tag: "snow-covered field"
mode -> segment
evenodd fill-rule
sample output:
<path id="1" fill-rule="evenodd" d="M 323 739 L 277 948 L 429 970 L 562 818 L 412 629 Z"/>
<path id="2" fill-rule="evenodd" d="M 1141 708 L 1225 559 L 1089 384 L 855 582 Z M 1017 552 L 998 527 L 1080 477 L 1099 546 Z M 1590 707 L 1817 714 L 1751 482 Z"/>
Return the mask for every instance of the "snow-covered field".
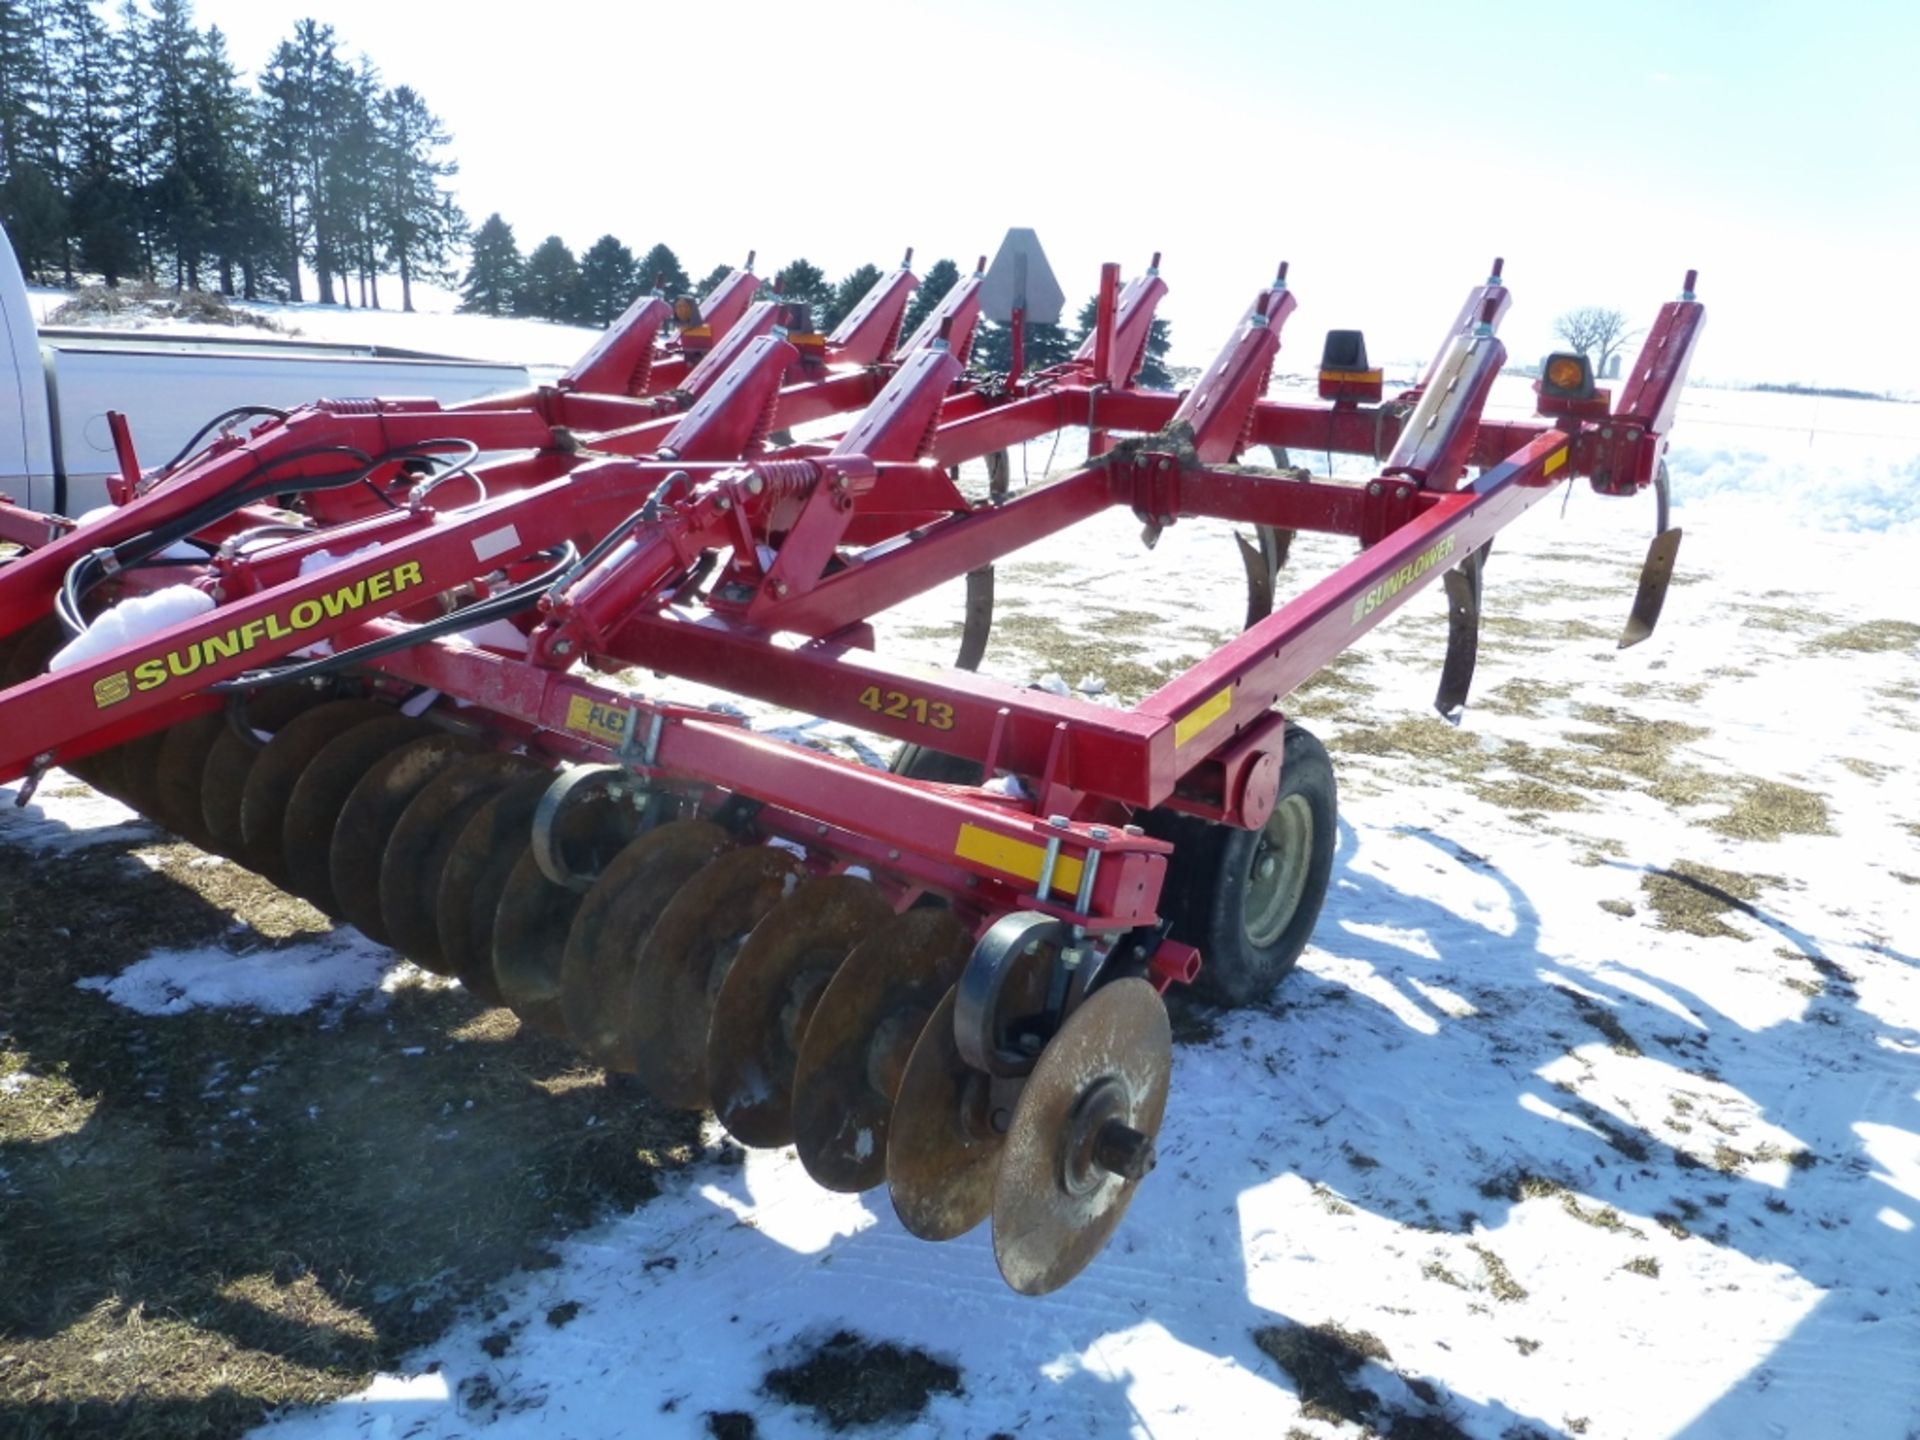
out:
<path id="1" fill-rule="evenodd" d="M 281 1419 L 275 1437 L 814 1435 L 822 1420 L 769 1392 L 765 1377 L 843 1331 L 924 1352 L 954 1368 L 917 1417 L 869 1433 L 942 1435 L 1399 1436 L 1908 1436 L 1920 1431 L 1920 833 L 1920 407 L 1693 390 L 1682 409 L 1671 466 L 1687 541 L 1659 634 L 1633 651 L 1613 649 L 1651 521 L 1651 503 L 1554 496 L 1496 543 L 1475 697 L 1457 731 L 1428 709 L 1446 633 L 1440 600 L 1424 595 L 1294 702 L 1339 765 L 1343 813 L 1334 885 L 1312 947 L 1268 1010 L 1182 1016 L 1161 1158 L 1108 1252 L 1062 1293 L 1026 1301 L 1001 1285 L 985 1232 L 937 1247 L 907 1237 L 884 1197 L 823 1194 L 788 1153 L 712 1153 L 652 1201 L 557 1243 L 560 1264 L 521 1275 L 361 1397 Z M 1021 681 L 1054 674 L 1128 702 L 1235 630 L 1244 597 L 1231 543 L 1218 527 L 1178 525 L 1148 555 L 1131 521 L 1116 516 L 1005 563 L 991 670 Z M 197 1006 L 337 1009 L 392 977 L 380 953 L 345 934 L 246 965 L 204 952 L 168 953 L 85 983 L 162 1019 Z M 0 840 L 30 848 L 87 846 L 139 822 L 98 796 L 74 792 L 0 813 Z M 888 617 L 884 650 L 945 659 L 959 599 L 945 590 Z M 871 754 L 879 748 L 839 727 L 754 710 L 755 723 Z M 1344 544 L 1302 539 L 1294 572 L 1312 576 L 1345 556 Z M 1072 440 L 1029 447 L 1031 478 L 1070 460 Z M 399 344 L 457 350 L 426 318 Z M 1502 381 L 1497 404 L 1525 413 L 1524 383 Z"/>

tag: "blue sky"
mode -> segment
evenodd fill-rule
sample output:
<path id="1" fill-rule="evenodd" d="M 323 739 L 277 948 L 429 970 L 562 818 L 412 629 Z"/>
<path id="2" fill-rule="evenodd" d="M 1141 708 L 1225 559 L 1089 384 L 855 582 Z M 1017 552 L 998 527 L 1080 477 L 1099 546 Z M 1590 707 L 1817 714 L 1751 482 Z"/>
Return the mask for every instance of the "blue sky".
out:
<path id="1" fill-rule="evenodd" d="M 334 24 L 346 48 L 423 91 L 454 132 L 461 202 L 475 219 L 501 210 L 526 248 L 555 232 L 579 249 L 609 230 L 637 248 L 664 238 L 696 273 L 757 246 L 769 268 L 802 253 L 836 274 L 916 245 L 922 260 L 990 251 L 1010 224 L 1036 227 L 1073 302 L 1091 292 L 1103 258 L 1135 268 L 1163 248 L 1178 360 L 1207 359 L 1279 258 L 1290 258 L 1300 305 L 1288 351 L 1308 364 L 1327 326 L 1364 326 L 1377 357 L 1421 358 L 1493 253 L 1505 254 L 1517 304 L 1502 333 L 1521 358 L 1549 348 L 1552 316 L 1576 304 L 1610 304 L 1644 317 L 1696 266 L 1712 318 L 1695 373 L 1724 380 L 1796 379 L 1920 393 L 1920 283 L 1912 273 L 1920 222 L 1920 117 L 1910 69 L 1920 52 L 1920 6 L 1908 4 L 1417 4 L 1031 3 L 666 6 L 584 0 L 499 14 L 421 0 L 199 0 L 199 21 L 221 25 L 239 64 L 258 67 L 302 13 Z"/>

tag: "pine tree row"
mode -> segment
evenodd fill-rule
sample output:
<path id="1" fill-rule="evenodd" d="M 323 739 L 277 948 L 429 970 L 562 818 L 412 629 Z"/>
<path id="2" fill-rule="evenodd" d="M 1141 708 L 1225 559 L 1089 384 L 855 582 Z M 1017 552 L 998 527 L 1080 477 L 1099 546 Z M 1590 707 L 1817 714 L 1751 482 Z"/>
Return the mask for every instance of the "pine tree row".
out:
<path id="1" fill-rule="evenodd" d="M 379 306 L 379 276 L 398 273 L 407 310 L 415 280 L 445 282 L 466 225 L 444 184 L 456 168 L 440 156 L 450 139 L 418 91 L 406 85 L 387 88 L 368 60 L 349 64 L 331 27 L 306 19 L 277 47 L 253 89 L 243 83 L 218 28 L 196 29 L 190 0 L 121 0 L 110 25 L 95 0 L 0 0 L 0 214 L 24 270 L 36 280 L 72 284 L 89 273 L 112 285 L 129 278 L 258 298 L 305 299 L 305 275 L 314 277 L 320 302 L 354 304 Z"/>
<path id="2" fill-rule="evenodd" d="M 672 248 L 659 243 L 639 258 L 612 234 L 603 235 L 578 258 L 559 236 L 549 236 L 528 255 L 521 255 L 511 226 L 495 212 L 473 234 L 469 268 L 462 286 L 461 310 L 497 316 L 517 315 L 585 325 L 608 326 L 638 295 L 656 290 L 669 297 L 706 294 L 729 272 L 722 264 L 694 286 Z M 884 274 L 879 266 L 865 263 L 835 284 L 813 263 L 798 258 L 777 272 L 771 285 L 784 299 L 808 304 L 817 330 L 830 332 Z M 1031 371 L 1068 360 L 1094 326 L 1097 302 L 1090 298 L 1079 313 L 1077 331 L 1056 324 L 1027 327 L 1024 369 Z M 904 319 L 902 335 L 910 335 L 960 278 L 957 263 L 945 258 L 928 267 Z M 1171 388 L 1172 380 L 1164 361 L 1171 342 L 1167 322 L 1155 319 L 1137 383 L 1153 388 Z M 1008 328 L 988 323 L 981 326 L 973 354 L 976 367 L 1004 372 L 1011 362 L 1011 336 Z"/>

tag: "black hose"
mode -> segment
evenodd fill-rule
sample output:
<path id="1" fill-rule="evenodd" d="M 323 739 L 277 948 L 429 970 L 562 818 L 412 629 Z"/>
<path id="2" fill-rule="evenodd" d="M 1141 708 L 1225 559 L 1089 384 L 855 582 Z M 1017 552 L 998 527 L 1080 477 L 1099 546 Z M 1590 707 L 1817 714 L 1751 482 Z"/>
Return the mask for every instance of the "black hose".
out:
<path id="1" fill-rule="evenodd" d="M 233 419 L 254 416 L 274 417 L 283 420 L 289 418 L 290 412 L 274 407 L 262 405 L 241 405 L 227 410 L 215 416 L 199 429 L 172 458 L 159 468 L 163 475 L 173 470 L 192 454 L 211 431 Z"/>
<path id="2" fill-rule="evenodd" d="M 571 541 L 540 554 L 558 553 L 559 557 L 550 569 L 503 592 L 439 618 L 332 655 L 245 673 L 207 687 L 219 693 L 295 682 L 332 674 L 365 662 L 528 609 L 536 605 L 550 583 L 575 565 L 579 554 Z"/>

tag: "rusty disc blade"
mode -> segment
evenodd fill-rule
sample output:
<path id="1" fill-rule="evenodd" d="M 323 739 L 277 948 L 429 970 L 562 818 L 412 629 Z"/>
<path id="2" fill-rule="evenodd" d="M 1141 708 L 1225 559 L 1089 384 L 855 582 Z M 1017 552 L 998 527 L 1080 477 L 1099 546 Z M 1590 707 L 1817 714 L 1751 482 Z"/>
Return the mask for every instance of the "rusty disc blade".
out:
<path id="1" fill-rule="evenodd" d="M 218 711 L 185 719 L 168 730 L 156 759 L 153 784 L 155 805 L 153 818 L 174 834 L 205 850 L 212 848 L 202 815 L 202 786 L 208 757 L 219 735 L 226 729 L 226 718 Z"/>
<path id="2" fill-rule="evenodd" d="M 677 1109 L 697 1110 L 707 1106 L 706 1043 L 713 1002 L 725 975 L 754 926 L 802 879 L 802 863 L 791 851 L 775 846 L 751 846 L 722 855 L 689 880 L 660 915 L 635 967 L 629 1014 L 635 1045 L 636 1074 L 658 1100 Z"/>
<path id="3" fill-rule="evenodd" d="M 467 820 L 446 857 L 435 902 L 436 927 L 444 972 L 456 976 L 472 993 L 489 1004 L 504 1004 L 493 974 L 492 945 L 495 913 L 501 892 L 520 856 L 530 850 L 530 824 L 540 799 L 552 781 L 551 773 L 543 770 L 512 781 L 484 801 Z"/>
<path id="4" fill-rule="evenodd" d="M 951 1240 L 972 1230 L 991 1213 L 994 1178 L 1004 1141 L 990 1111 L 987 1075 L 966 1065 L 954 1040 L 955 990 L 950 988 L 938 1003 L 915 1044 L 896 1091 L 886 1151 L 885 1173 L 894 1207 L 905 1228 L 920 1238 L 937 1241 Z"/>
<path id="5" fill-rule="evenodd" d="M 10 647 L 0 667 L 0 688 L 10 688 L 41 676 L 50 657 L 67 643 L 69 637 L 60 622 L 51 615 L 46 615 L 9 637 Z"/>
<path id="6" fill-rule="evenodd" d="M 161 730 L 139 736 L 120 747 L 122 759 L 120 800 L 152 822 L 159 807 L 158 768 L 159 760 L 168 731 Z"/>
<path id="7" fill-rule="evenodd" d="M 495 982 L 509 1007 L 525 1022 L 547 1034 L 565 1039 L 567 1030 L 561 1007 L 563 961 L 572 924 L 586 892 L 549 880 L 529 844 L 528 853 L 516 862 L 496 908 L 492 941 L 492 959 Z M 603 792 L 564 806 L 551 822 L 553 848 L 582 874 L 599 874 L 632 839 L 639 820 L 639 811 Z"/>
<path id="8" fill-rule="evenodd" d="M 844 874 L 812 879 L 774 906 L 754 929 L 720 985 L 709 1024 L 706 1061 L 709 1097 L 717 1119 L 743 1144 L 765 1148 L 785 1145 L 793 1139 L 792 1098 L 797 1057 L 818 1001 L 853 947 L 892 917 L 892 906 L 872 882 Z"/>
<path id="9" fill-rule="evenodd" d="M 124 746 L 115 745 L 79 760 L 65 763 L 67 769 L 98 792 L 119 799 L 125 788 L 125 765 Z"/>
<path id="10" fill-rule="evenodd" d="M 506 1004 L 526 1024 L 544 1033 L 565 1039 L 566 1028 L 560 1005 L 562 962 L 571 926 L 583 900 L 582 894 L 547 880 L 529 846 L 518 858 L 502 890 L 495 912 L 492 945 L 494 980 Z"/>
<path id="11" fill-rule="evenodd" d="M 1171 1069 L 1170 1025 L 1160 996 L 1146 980 L 1125 977 L 1100 988 L 1075 1009 L 1042 1054 L 1020 1095 L 1006 1142 L 993 1198 L 993 1246 L 1004 1279 L 1018 1293 L 1037 1296 L 1058 1289 L 1082 1271 L 1107 1244 L 1139 1185 L 1139 1175 L 1127 1179 L 1101 1164 L 1103 1131 L 1116 1126 L 1145 1140 L 1149 1155 L 1164 1114 Z"/>
<path id="12" fill-rule="evenodd" d="M 482 754 L 459 759 L 436 775 L 409 801 L 390 834 L 380 860 L 379 899 L 382 921 L 391 944 L 417 964 L 434 973 L 453 974 L 442 953 L 436 920 L 437 898 L 448 859 L 468 821 L 486 801 L 515 781 L 539 769 L 534 761 L 512 754 Z"/>
<path id="13" fill-rule="evenodd" d="M 853 948 L 814 1008 L 799 1052 L 793 1083 L 791 1111 L 796 1151 L 811 1176 L 827 1189 L 850 1194 L 870 1189 L 884 1182 L 895 1094 L 913 1048 L 943 994 L 956 983 L 971 947 L 970 936 L 948 909 L 928 907 L 893 916 Z"/>
<path id="14" fill-rule="evenodd" d="M 368 700 L 345 700 L 322 704 L 289 720 L 256 755 L 243 787 L 240 814 L 242 841 L 237 857 L 244 865 L 284 886 L 287 874 L 283 845 L 283 827 L 287 804 L 303 771 L 325 745 L 358 724 L 396 713 L 391 706 Z M 130 752 L 127 769 L 131 778 L 133 762 Z"/>
<path id="15" fill-rule="evenodd" d="M 333 739 L 317 753 L 300 775 L 287 802 L 281 835 L 289 888 L 330 915 L 339 915 L 339 903 L 331 882 L 331 842 L 339 818 L 357 784 L 381 758 L 408 743 L 433 732 L 433 727 L 422 719 L 391 713 L 360 724 Z"/>
<path id="16" fill-rule="evenodd" d="M 312 690 L 296 686 L 276 686 L 250 694 L 245 705 L 245 722 L 257 733 L 252 744 L 236 732 L 233 724 L 224 724 L 207 755 L 201 778 L 201 816 L 209 849 L 241 860 L 244 842 L 241 826 L 241 807 L 248 778 L 267 741 L 296 716 L 320 702 Z"/>
<path id="17" fill-rule="evenodd" d="M 631 1073 L 635 1069 L 634 1044 L 627 1020 L 635 965 L 656 920 L 681 887 L 730 843 L 724 828 L 703 820 L 678 820 L 661 825 L 630 842 L 597 879 L 584 898 L 569 933 L 561 973 L 561 1007 L 569 1039 L 591 1059 L 609 1070 Z"/>
<path id="18" fill-rule="evenodd" d="M 21 644 L 26 631 L 23 630 L 0 636 L 0 683 L 4 683 L 10 670 L 12 658 Z"/>
<path id="19" fill-rule="evenodd" d="M 380 886 L 385 849 L 393 831 L 409 803 L 426 785 L 459 759 L 480 753 L 482 742 L 463 736 L 435 732 L 410 741 L 378 759 L 354 787 L 333 829 L 329 863 L 331 890 L 339 901 L 342 917 L 378 943 L 392 943 L 383 919 Z"/>

